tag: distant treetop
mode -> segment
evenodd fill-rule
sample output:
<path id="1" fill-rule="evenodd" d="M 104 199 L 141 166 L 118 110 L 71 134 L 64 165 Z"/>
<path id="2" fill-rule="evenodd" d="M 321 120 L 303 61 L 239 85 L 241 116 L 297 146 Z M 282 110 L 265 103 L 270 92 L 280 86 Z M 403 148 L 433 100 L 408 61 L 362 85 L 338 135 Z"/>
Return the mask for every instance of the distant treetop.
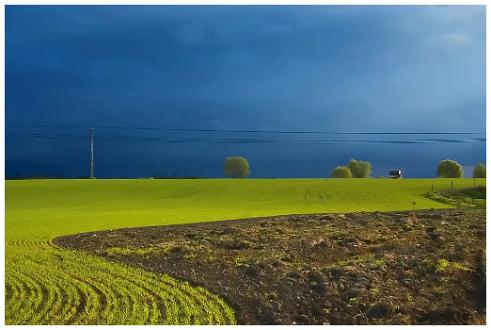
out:
<path id="1" fill-rule="evenodd" d="M 352 178 L 352 174 L 350 170 L 347 166 L 337 166 L 331 173 L 331 178 Z"/>
<path id="2" fill-rule="evenodd" d="M 464 175 L 464 171 L 463 166 L 454 160 L 446 159 L 447 160 L 442 160 L 439 164 L 437 168 L 437 176 L 441 178 L 462 178 Z"/>
<path id="3" fill-rule="evenodd" d="M 372 167 L 370 163 L 366 161 L 351 159 L 347 166 L 350 170 L 353 178 L 366 178 L 370 177 L 372 171 Z"/>
<path id="4" fill-rule="evenodd" d="M 486 178 L 486 168 L 484 164 L 479 162 L 475 165 L 473 172 L 473 178 Z"/>
<path id="5" fill-rule="evenodd" d="M 250 167 L 247 159 L 243 157 L 239 156 L 234 157 L 227 157 L 225 160 L 224 171 L 226 176 L 234 178 L 244 178 L 250 175 Z"/>

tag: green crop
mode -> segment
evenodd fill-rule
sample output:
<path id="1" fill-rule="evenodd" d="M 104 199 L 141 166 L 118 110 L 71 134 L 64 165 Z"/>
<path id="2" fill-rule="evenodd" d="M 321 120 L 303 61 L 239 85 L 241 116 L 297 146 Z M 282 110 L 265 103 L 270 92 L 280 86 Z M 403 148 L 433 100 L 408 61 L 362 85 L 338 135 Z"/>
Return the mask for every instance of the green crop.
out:
<path id="1" fill-rule="evenodd" d="M 232 180 L 228 179 L 210 179 L 206 180 L 27 180 L 6 182 L 6 263 L 5 268 L 6 324 L 232 324 L 236 322 L 233 310 L 220 298 L 206 290 L 161 274 L 156 274 L 79 252 L 62 249 L 50 243 L 55 237 L 74 233 L 126 227 L 160 225 L 298 213 L 402 210 L 451 207 L 423 197 L 433 186 L 435 190 L 448 189 L 452 180 L 455 188 L 472 187 L 473 179 L 406 179 L 400 180 L 377 179 L 262 179 Z M 485 185 L 485 179 L 477 179 L 478 184 Z"/>

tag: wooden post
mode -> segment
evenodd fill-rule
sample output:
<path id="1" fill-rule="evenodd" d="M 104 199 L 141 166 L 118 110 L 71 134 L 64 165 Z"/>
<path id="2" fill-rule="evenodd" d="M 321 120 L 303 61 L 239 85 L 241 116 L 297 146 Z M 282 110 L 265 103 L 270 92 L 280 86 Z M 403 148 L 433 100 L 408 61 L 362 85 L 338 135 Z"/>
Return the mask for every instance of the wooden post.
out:
<path id="1" fill-rule="evenodd" d="M 94 179 L 94 128 L 93 126 L 90 130 L 90 178 L 93 179 Z"/>

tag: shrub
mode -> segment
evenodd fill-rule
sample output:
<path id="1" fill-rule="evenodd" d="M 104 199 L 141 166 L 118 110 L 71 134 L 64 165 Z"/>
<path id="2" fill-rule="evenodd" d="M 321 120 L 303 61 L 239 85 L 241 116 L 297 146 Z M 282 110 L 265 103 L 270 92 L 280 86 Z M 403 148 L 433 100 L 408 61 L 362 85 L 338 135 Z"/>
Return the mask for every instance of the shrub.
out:
<path id="1" fill-rule="evenodd" d="M 464 173 L 464 171 L 462 165 L 457 162 L 453 160 L 445 159 L 447 160 L 442 160 L 439 164 L 437 170 L 437 176 L 441 178 L 459 178 L 463 177 Z"/>
<path id="2" fill-rule="evenodd" d="M 484 164 L 479 162 L 475 165 L 473 172 L 473 178 L 486 178 L 486 168 Z"/>
<path id="3" fill-rule="evenodd" d="M 337 166 L 331 173 L 331 178 L 352 178 L 352 174 L 349 168 L 345 166 Z"/>
<path id="4" fill-rule="evenodd" d="M 363 161 L 359 160 L 351 159 L 347 166 L 350 170 L 353 178 L 368 178 L 372 172 L 372 168 L 371 164 L 367 161 Z"/>
<path id="5" fill-rule="evenodd" d="M 234 178 L 243 178 L 249 176 L 250 172 L 250 167 L 247 159 L 243 157 L 228 157 L 225 161 L 224 172 L 225 170 L 225 175 Z"/>

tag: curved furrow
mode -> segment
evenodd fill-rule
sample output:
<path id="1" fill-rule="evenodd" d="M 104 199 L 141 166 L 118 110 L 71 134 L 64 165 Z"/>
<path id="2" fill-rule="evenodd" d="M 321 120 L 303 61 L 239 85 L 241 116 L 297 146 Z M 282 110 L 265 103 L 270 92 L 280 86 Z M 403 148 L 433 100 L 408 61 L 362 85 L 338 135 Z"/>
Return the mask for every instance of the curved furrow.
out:
<path id="1" fill-rule="evenodd" d="M 75 324 L 79 317 L 83 314 L 85 307 L 87 303 L 87 297 L 84 292 L 81 288 L 80 286 L 75 286 L 76 290 L 76 296 L 74 300 L 75 304 L 74 303 L 74 308 L 71 309 L 71 313 L 68 315 L 64 317 L 64 321 L 63 324 Z"/>
<path id="2" fill-rule="evenodd" d="M 35 247 L 44 246 L 49 242 L 46 240 L 10 240 L 6 241 L 6 247 L 23 248 L 30 248 Z"/>
<path id="3" fill-rule="evenodd" d="M 6 279 L 5 288 L 5 297 L 6 301 L 11 300 L 14 295 L 14 288 L 12 287 L 12 283 L 11 283 L 7 280 Z"/>
<path id="4" fill-rule="evenodd" d="M 158 305 L 167 307 L 173 303 L 180 302 L 176 306 L 180 308 L 171 309 L 170 313 L 166 313 L 174 316 L 180 313 L 179 310 L 186 310 L 190 303 L 187 296 L 183 298 L 183 295 L 179 293 L 181 291 L 179 286 L 176 285 L 175 281 L 163 281 L 158 279 L 153 276 L 145 276 L 145 278 L 138 280 L 129 279 L 120 277 L 119 273 L 114 273 L 111 269 L 110 274 L 113 278 L 121 278 L 124 282 L 122 283 L 130 283 L 135 286 L 135 291 L 143 290 L 142 296 L 143 295 L 154 297 Z M 151 319 L 158 320 L 158 315 L 157 315 Z M 160 306 L 159 310 L 163 310 Z M 157 291 L 156 288 L 160 288 Z"/>
<path id="5" fill-rule="evenodd" d="M 153 281 L 149 281 L 149 283 L 155 281 L 156 283 L 152 283 L 154 287 L 159 287 L 157 283 L 165 283 L 165 285 L 160 284 L 161 289 L 160 292 L 161 296 L 166 297 L 166 299 L 170 300 L 170 305 L 165 305 L 171 307 L 170 313 L 167 313 L 166 324 L 190 324 L 193 319 L 200 319 L 203 315 L 207 315 L 210 311 L 206 308 L 204 308 L 200 305 L 195 305 L 192 297 L 191 297 L 181 288 L 187 282 L 179 283 L 164 276 L 165 281 L 159 281 L 159 279 L 152 278 Z M 194 307 L 194 311 L 190 306 Z"/>
<path id="6" fill-rule="evenodd" d="M 204 295 L 200 295 L 203 299 L 204 303 L 211 306 L 211 304 L 214 308 L 218 308 L 219 312 L 218 315 L 223 317 L 223 323 L 219 324 L 235 324 L 236 320 L 235 315 L 233 311 L 226 303 L 223 299 L 207 290 L 203 288 L 199 287 L 195 289 L 199 291 Z"/>
<path id="7" fill-rule="evenodd" d="M 36 282 L 41 289 L 41 299 L 44 301 L 43 308 L 38 308 L 32 321 L 34 323 L 46 323 L 41 321 L 44 318 L 51 319 L 51 315 L 46 315 L 48 314 L 61 315 L 65 313 L 65 310 L 68 306 L 61 301 L 65 295 L 64 292 L 67 287 L 71 286 L 70 282 L 58 284 L 58 276 L 53 276 L 52 274 L 57 271 L 56 268 L 48 268 L 43 264 L 33 260 L 28 257 L 24 257 L 24 263 L 20 264 L 23 270 L 17 271 L 25 278 L 29 278 L 31 281 Z"/>
<path id="8" fill-rule="evenodd" d="M 130 319 L 136 324 L 142 324 L 142 319 L 145 319 L 146 310 L 144 304 L 136 300 L 134 296 L 136 292 L 133 290 L 125 283 L 122 284 L 118 279 L 114 279 L 113 282 L 118 288 L 118 295 L 123 303 L 121 308 L 124 312 L 125 318 L 124 316 L 123 320 Z M 107 278 L 104 279 L 107 280 Z"/>
<path id="9" fill-rule="evenodd" d="M 44 323 L 56 324 L 52 317 L 53 314 L 63 316 L 57 318 L 61 320 L 66 320 L 75 314 L 79 299 L 79 294 L 77 286 L 70 282 L 64 281 L 60 283 L 60 281 L 57 277 L 56 284 L 54 287 L 59 299 L 55 299 L 56 303 L 53 308 L 50 312 L 45 314 Z M 59 313 L 54 312 L 59 309 Z"/>
<path id="10" fill-rule="evenodd" d="M 145 289 L 130 282 L 122 284 L 125 288 L 134 292 L 135 293 L 129 296 L 131 301 L 130 305 L 132 308 L 132 315 L 139 315 L 139 324 L 150 324 L 150 319 L 151 321 L 153 315 L 157 315 L 157 319 L 160 314 L 158 310 L 153 308 L 156 306 L 156 302 L 159 298 L 158 296 L 154 295 L 147 291 Z"/>
<path id="11" fill-rule="evenodd" d="M 67 288 L 74 285 L 67 281 L 59 283 L 59 277 L 56 268 L 50 268 L 39 262 L 34 262 L 27 256 L 23 255 L 23 262 L 17 263 L 13 266 L 7 265 L 7 272 L 14 272 L 16 277 L 22 281 L 26 292 L 32 292 L 29 294 L 37 296 L 35 299 L 25 298 L 28 294 L 24 293 L 24 297 L 20 297 L 20 301 L 25 302 L 35 302 L 31 305 L 13 304 L 12 301 L 7 301 L 7 313 L 10 309 L 13 314 L 24 319 L 23 324 L 46 324 L 58 315 L 64 315 L 71 306 L 62 301 L 63 297 L 69 295 L 63 293 Z M 40 302 L 40 304 L 35 303 Z"/>
<path id="12" fill-rule="evenodd" d="M 178 313 L 176 321 L 185 320 L 186 325 L 190 323 L 191 316 L 205 314 L 209 314 L 210 311 L 205 308 L 202 308 L 202 306 L 192 306 L 192 298 L 187 295 L 185 291 L 183 291 L 181 287 L 176 283 L 174 290 L 171 291 L 175 299 L 177 306 Z M 194 307 L 195 311 L 194 311 L 189 307 Z"/>
<path id="13" fill-rule="evenodd" d="M 52 286 L 48 289 L 43 282 L 30 276 L 30 275 L 23 272 L 20 272 L 24 278 L 28 278 L 34 285 L 36 294 L 38 295 L 36 300 L 37 304 L 32 307 L 33 314 L 31 321 L 33 323 L 38 323 L 48 311 L 53 309 L 52 306 L 56 300 L 55 295 L 55 291 L 53 291 Z"/>
<path id="14" fill-rule="evenodd" d="M 97 316 L 107 320 L 106 324 L 115 324 L 111 319 L 111 315 L 116 313 L 116 311 L 124 308 L 126 299 L 128 294 L 126 293 L 121 294 L 121 288 L 113 289 L 114 282 L 107 285 L 106 281 L 96 280 L 84 280 L 72 275 L 71 277 L 76 281 L 83 283 L 91 288 L 99 295 L 100 304 L 96 313 Z M 71 324 L 81 324 L 85 323 L 90 324 L 89 320 L 80 320 L 81 315 L 80 314 L 69 322 Z M 97 323 L 97 320 L 93 320 L 92 324 Z"/>
<path id="15" fill-rule="evenodd" d="M 192 307 L 199 306 L 202 311 L 197 311 L 199 316 L 200 314 L 207 315 L 207 319 L 202 319 L 201 321 L 209 320 L 211 322 L 205 322 L 208 324 L 226 324 L 225 319 L 221 318 L 221 315 L 217 315 L 217 311 L 221 310 L 220 309 L 218 304 L 217 306 L 215 299 L 209 299 L 208 295 L 201 290 L 192 287 L 186 282 L 184 283 L 179 283 L 179 289 L 178 291 L 183 298 L 186 299 L 186 305 L 189 311 L 188 318 L 191 323 L 191 317 L 196 320 L 195 316 L 196 312 L 189 308 Z M 201 312 L 206 310 L 206 313 Z"/>
<path id="16" fill-rule="evenodd" d="M 188 310 L 188 303 L 186 297 L 181 294 L 181 290 L 179 286 L 175 280 L 168 277 L 164 275 L 159 278 L 155 275 L 150 278 L 148 282 L 152 284 L 152 287 L 156 287 L 160 288 L 159 292 L 160 296 L 168 302 L 166 306 L 170 309 L 168 313 L 166 313 L 166 324 L 175 324 L 179 320 L 183 319 L 187 321 L 189 318 L 188 313 L 182 313 Z M 188 325 L 188 322 L 183 323 Z M 179 319 L 179 315 L 181 316 Z"/>
<path id="17" fill-rule="evenodd" d="M 76 269 L 80 267 L 80 264 L 74 264 L 69 262 L 70 259 L 66 259 L 55 252 L 48 255 L 54 258 L 59 263 L 58 267 L 52 267 L 58 263 L 54 262 L 49 263 L 50 267 L 46 267 L 46 259 L 41 262 L 27 257 L 27 259 L 31 259 L 32 265 L 37 265 L 37 273 L 44 273 L 48 282 L 60 282 L 60 285 L 54 287 L 70 288 L 73 283 L 77 284 L 78 289 L 71 289 L 71 296 L 75 293 L 78 295 L 78 299 L 72 299 L 63 289 L 59 290 L 60 305 L 64 309 L 60 311 L 53 307 L 49 314 L 60 315 L 64 315 L 68 314 L 66 318 L 67 323 L 82 323 L 78 319 L 82 318 L 86 319 L 91 317 L 92 315 L 97 315 L 103 310 L 106 304 L 106 298 L 103 290 L 101 290 L 96 286 L 91 283 L 71 274 L 63 269 Z M 40 241 L 38 246 L 47 247 L 49 246 L 46 241 Z M 61 300 L 65 300 L 65 302 L 71 302 L 77 305 L 74 309 L 69 303 L 61 304 Z M 47 322 L 34 322 L 44 324 Z M 50 321 L 51 317 L 46 320 Z M 97 316 L 93 317 L 97 320 Z"/>
<path id="18" fill-rule="evenodd" d="M 162 298 L 154 292 L 154 288 L 150 288 L 144 285 L 145 280 L 139 281 L 123 277 L 115 273 L 108 269 L 107 275 L 120 285 L 119 287 L 123 288 L 129 292 L 133 292 L 134 294 L 128 296 L 131 301 L 135 299 L 135 295 L 141 297 L 129 305 L 131 304 L 133 308 L 140 306 L 149 307 L 142 310 L 143 311 L 132 310 L 132 314 L 139 315 L 141 318 L 141 324 L 154 324 L 159 321 L 161 312 L 161 307 L 166 306 L 162 304 Z"/>
<path id="19" fill-rule="evenodd" d="M 233 313 L 222 300 L 205 289 L 193 287 L 186 282 L 178 281 L 166 275 L 156 274 L 122 264 L 109 262 L 103 259 L 82 252 L 66 250 L 58 247 L 48 240 L 23 241 L 8 241 L 6 257 L 6 324 L 232 324 L 236 322 Z"/>
<path id="20" fill-rule="evenodd" d="M 46 314 L 64 314 L 65 310 L 68 306 L 64 304 L 61 300 L 63 296 L 63 293 L 67 285 L 70 286 L 70 283 L 63 283 L 63 286 L 58 285 L 56 282 L 57 277 L 47 277 L 46 270 L 44 267 L 39 267 L 38 263 L 31 263 L 27 264 L 21 265 L 23 270 L 17 271 L 17 276 L 21 276 L 26 281 L 33 283 L 36 288 L 37 286 L 37 300 L 41 300 L 41 304 L 36 306 L 32 306 L 33 315 L 31 322 L 36 324 L 43 323 L 42 319 L 51 319 L 51 316 Z M 37 276 L 32 276 L 31 274 L 26 272 L 27 269 L 34 274 Z M 38 278 L 45 278 L 44 282 Z"/>
<path id="21" fill-rule="evenodd" d="M 158 281 L 155 277 L 151 274 L 145 278 L 138 283 L 133 280 L 129 280 L 135 285 L 139 285 L 150 294 L 155 295 L 160 302 L 159 306 L 165 306 L 165 311 L 163 311 L 162 316 L 161 322 L 164 324 L 175 324 L 175 319 L 179 314 L 181 309 L 179 307 L 183 303 L 182 299 L 178 296 L 176 296 L 177 290 L 174 284 L 170 285 L 167 283 Z M 163 317 L 165 314 L 165 318 Z"/>
<path id="22" fill-rule="evenodd" d="M 224 314 L 223 308 L 219 301 L 215 299 L 215 296 L 212 297 L 208 292 L 199 292 L 202 294 L 193 294 L 192 289 L 189 285 L 185 285 L 183 289 L 194 302 L 190 306 L 203 306 L 207 310 L 212 311 L 209 313 L 210 317 L 208 324 L 230 324 L 230 321 L 225 313 Z"/>
<path id="23" fill-rule="evenodd" d="M 114 295 L 113 289 L 109 286 L 107 286 L 99 281 L 90 282 L 80 277 L 79 274 L 73 275 L 69 270 L 75 270 L 80 267 L 80 264 L 73 263 L 69 258 L 63 258 L 62 263 L 63 267 L 52 267 L 48 269 L 49 275 L 57 281 L 61 281 L 63 285 L 68 285 L 68 288 L 74 287 L 70 290 L 72 294 L 67 294 L 65 298 L 69 301 L 73 301 L 73 305 L 77 305 L 74 311 L 66 311 L 65 313 L 69 314 L 66 319 L 69 324 L 76 323 L 76 320 L 82 315 L 89 298 L 87 296 L 97 296 L 97 314 L 103 313 L 108 309 L 110 304 L 106 292 L 109 291 L 109 296 Z M 73 295 L 79 296 L 80 299 L 74 300 Z M 75 308 L 67 304 L 67 308 L 71 310 Z M 69 285 L 73 283 L 77 284 L 77 286 Z M 52 276 L 56 274 L 58 276 Z M 78 310 L 75 314 L 74 312 Z"/>
<path id="24" fill-rule="evenodd" d="M 14 310 L 18 310 L 20 305 L 24 302 L 25 296 L 23 293 L 24 288 L 23 287 L 22 282 L 14 274 L 10 272 L 6 272 L 6 283 L 10 283 L 10 284 L 13 289 L 13 294 L 10 299 L 5 299 L 6 307 L 10 306 Z M 6 321 L 8 324 L 8 315 L 6 315 Z"/>
<path id="25" fill-rule="evenodd" d="M 147 323 L 151 323 L 155 324 L 159 318 L 159 311 L 157 307 L 158 296 L 154 294 L 152 288 L 140 288 L 141 284 L 130 279 L 133 277 L 125 277 L 120 275 L 123 267 L 119 265 L 115 265 L 105 262 L 104 267 L 100 267 L 100 265 L 91 271 L 91 274 L 95 274 L 98 276 L 90 276 L 90 282 L 97 281 L 99 286 L 107 288 L 105 289 L 101 289 L 101 295 L 106 291 L 111 291 L 113 286 L 125 292 L 120 292 L 120 296 L 125 296 L 124 301 L 129 301 L 124 308 L 127 314 L 132 315 L 131 319 L 139 319 L 139 323 L 143 324 Z M 137 294 L 146 298 L 144 306 L 149 305 L 149 308 L 137 309 L 142 305 L 141 301 L 135 301 L 133 296 Z M 80 281 L 84 281 L 89 285 L 88 277 L 85 281 L 79 278 Z M 106 278 L 108 283 L 107 285 L 103 283 Z M 111 299 L 115 301 L 121 301 L 121 299 Z M 85 256 L 89 258 L 95 258 L 92 256 Z M 71 266 L 76 266 L 73 262 Z M 113 271 L 115 267 L 118 271 Z M 125 271 L 126 267 L 122 270 Z"/>
<path id="26" fill-rule="evenodd" d="M 33 298 L 29 299 L 30 303 L 30 309 L 33 313 L 37 312 L 41 305 L 44 298 L 43 292 L 44 294 L 45 292 L 37 281 L 31 276 L 26 276 L 23 272 L 19 272 L 20 277 L 24 282 L 26 286 L 28 294 L 29 297 Z"/>
<path id="27" fill-rule="evenodd" d="M 35 306 L 38 304 L 39 300 L 42 296 L 38 294 L 34 288 L 35 284 L 30 277 L 26 277 L 21 273 L 17 273 L 16 276 L 21 288 L 19 298 L 20 303 L 16 306 L 20 310 L 26 311 L 24 320 L 19 324 L 29 324 L 33 314 L 35 310 Z M 13 316 L 17 318 L 17 315 Z"/>
<path id="28" fill-rule="evenodd" d="M 84 296 L 84 292 L 80 289 L 80 285 L 76 286 L 77 282 L 72 279 L 57 267 L 48 267 L 46 261 L 46 260 L 39 261 L 31 259 L 30 261 L 29 268 L 32 272 L 34 270 L 36 275 L 38 276 L 42 274 L 45 281 L 44 282 L 48 284 L 49 293 L 52 297 L 52 304 L 47 308 L 45 313 L 40 313 L 39 321 L 34 323 L 45 324 L 53 324 L 53 319 L 61 320 L 62 321 L 68 319 L 78 307 L 79 302 L 88 299 Z"/>
<path id="29" fill-rule="evenodd" d="M 154 275 L 142 281 L 138 282 L 132 281 L 136 288 L 142 286 L 148 296 L 154 296 L 152 304 L 159 305 L 158 309 L 154 306 L 148 310 L 151 312 L 154 311 L 154 316 L 149 318 L 151 319 L 144 323 L 155 323 L 159 318 L 159 311 L 161 311 L 163 306 L 175 306 L 169 315 L 176 317 L 182 325 L 183 319 L 185 324 L 192 323 L 193 319 L 199 318 L 195 314 L 209 314 L 214 316 L 213 323 L 224 324 L 235 323 L 235 318 L 223 317 L 227 313 L 220 313 L 226 306 L 222 300 L 209 292 L 200 288 L 195 288 L 186 283 L 185 281 L 183 285 L 177 285 L 176 281 L 172 278 L 163 276 L 157 280 Z M 156 287 L 166 288 L 161 293 L 158 297 L 153 292 Z M 199 306 L 197 305 L 206 306 L 203 308 L 197 308 L 197 312 L 188 306 Z M 167 318 L 167 321 L 161 320 L 165 323 L 176 323 L 176 320 L 170 322 L 171 318 Z M 112 277 L 119 277 L 119 273 L 110 272 Z M 205 295 L 197 300 L 196 293 L 201 293 L 197 296 Z M 123 281 L 128 282 L 129 278 L 123 278 Z M 143 283 L 151 283 L 151 285 L 146 285 Z M 47 243 L 53 245 L 51 241 Z M 228 314 L 233 316 L 233 312 Z M 174 294 L 169 295 L 170 291 Z M 182 291 L 181 287 L 186 289 Z M 222 315 L 215 315 L 218 313 Z"/>
<path id="30" fill-rule="evenodd" d="M 71 324 L 70 320 L 79 317 L 84 311 L 88 300 L 90 300 L 92 296 L 97 296 L 97 293 L 92 293 L 91 288 L 87 288 L 83 283 L 79 283 L 65 274 L 56 269 L 50 269 L 55 275 L 53 281 L 56 282 L 55 288 L 64 288 L 59 290 L 60 293 L 58 302 L 60 303 L 60 306 L 56 305 L 49 313 L 51 315 L 60 315 L 64 323 Z M 49 316 L 49 314 L 44 323 L 52 324 Z"/>
<path id="31" fill-rule="evenodd" d="M 213 316 L 212 324 L 227 324 L 227 318 L 222 315 L 222 309 L 215 296 L 211 296 L 208 291 L 204 292 L 198 288 L 191 287 L 188 283 L 183 283 L 181 291 L 186 293 L 189 298 L 192 302 L 189 306 L 203 306 L 205 310 L 208 310 L 210 316 Z M 199 292 L 201 294 L 196 294 L 193 289 Z"/>
<path id="32" fill-rule="evenodd" d="M 169 313 L 165 323 L 170 324 L 193 324 L 199 323 L 204 324 L 228 324 L 235 323 L 235 318 L 221 317 L 227 314 L 221 312 L 225 304 L 222 300 L 205 289 L 192 287 L 188 282 L 179 282 L 172 278 L 165 275 L 160 276 L 155 275 L 147 282 L 153 287 L 159 287 L 161 296 L 171 300 L 170 306 L 172 306 L 171 313 Z"/>
<path id="33" fill-rule="evenodd" d="M 109 274 L 113 280 L 118 279 L 119 286 L 123 287 L 129 284 L 133 287 L 132 291 L 136 293 L 138 292 L 140 296 L 150 298 L 151 296 L 150 305 L 151 303 L 147 320 L 141 322 L 144 324 L 147 323 L 151 323 L 155 324 L 161 317 L 160 315 L 162 311 L 178 301 L 181 302 L 175 306 L 180 308 L 171 308 L 169 315 L 175 316 L 179 314 L 181 310 L 185 310 L 190 302 L 182 298 L 177 292 L 180 290 L 173 284 L 172 286 L 164 282 L 160 282 L 154 279 L 153 276 L 146 276 L 143 278 L 136 277 L 136 279 L 123 278 L 118 273 L 114 273 L 110 269 Z M 168 323 L 165 319 L 161 319 L 162 323 Z M 160 291 L 155 289 L 160 287 Z M 136 305 L 141 305 L 141 302 Z"/>
<path id="34" fill-rule="evenodd" d="M 79 318 L 72 323 L 77 324 L 81 324 L 85 323 L 90 324 L 95 324 L 99 315 L 103 314 L 104 310 L 106 309 L 107 305 L 108 298 L 104 287 L 101 289 L 99 286 L 92 282 L 73 275 L 69 275 L 75 282 L 79 284 L 81 288 L 85 289 L 88 297 L 93 296 L 93 299 L 88 298 L 87 307 L 85 313 L 79 314 Z M 89 304 L 90 301 L 93 304 Z"/>
<path id="35" fill-rule="evenodd" d="M 139 309 L 142 305 L 141 301 L 135 300 L 134 295 L 138 293 L 138 288 L 133 286 L 128 285 L 129 280 L 126 278 L 111 274 L 106 272 L 104 268 L 98 268 L 97 271 L 91 271 L 91 275 L 85 279 L 72 275 L 77 281 L 82 282 L 89 286 L 95 291 L 97 292 L 100 298 L 100 304 L 97 313 L 99 315 L 104 315 L 109 323 L 110 323 L 111 316 L 117 309 L 125 311 L 125 314 L 130 316 L 130 319 L 135 320 L 140 319 L 139 323 L 143 323 L 147 316 L 147 312 L 145 308 Z"/>
<path id="36" fill-rule="evenodd" d="M 131 320 L 136 321 L 140 324 L 150 323 L 150 318 L 146 309 L 141 307 L 141 301 L 137 300 L 134 296 L 139 293 L 139 289 L 137 285 L 131 284 L 130 280 L 115 274 L 106 273 L 102 267 L 95 270 L 91 270 L 91 275 L 85 279 L 70 274 L 66 274 L 76 282 L 90 287 L 92 291 L 97 294 L 98 300 L 97 309 L 93 308 L 94 315 L 104 315 L 109 323 L 113 323 L 110 316 L 114 312 L 110 309 L 118 308 L 125 311 L 125 313 Z M 97 323 L 97 319 L 91 319 L 91 315 L 81 315 L 85 320 L 75 319 L 70 320 L 70 323 L 82 323 L 93 324 Z M 69 269 L 78 266 L 72 262 L 65 260 Z M 152 291 L 146 290 L 142 295 L 148 295 Z M 118 295 L 116 292 L 113 288 L 117 289 Z M 122 301 L 124 305 L 119 304 Z M 155 303 L 149 303 L 155 306 Z"/>

